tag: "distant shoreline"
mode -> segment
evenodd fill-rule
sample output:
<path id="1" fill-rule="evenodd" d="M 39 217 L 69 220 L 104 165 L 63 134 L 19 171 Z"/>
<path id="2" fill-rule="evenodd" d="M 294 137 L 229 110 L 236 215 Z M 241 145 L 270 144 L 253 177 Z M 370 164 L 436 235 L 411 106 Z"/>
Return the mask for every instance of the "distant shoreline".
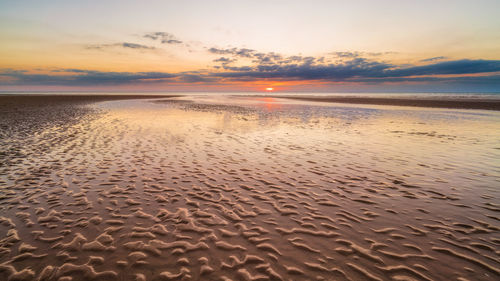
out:
<path id="1" fill-rule="evenodd" d="M 444 98 L 437 99 L 425 98 L 406 98 L 378 97 L 358 97 L 336 96 L 273 96 L 269 95 L 269 97 L 283 98 L 297 100 L 319 102 L 338 103 L 355 104 L 378 105 L 405 106 L 418 107 L 443 108 L 458 109 L 470 109 L 493 110 L 500 111 L 500 100 L 479 99 L 465 98 L 460 99 Z"/>
<path id="2" fill-rule="evenodd" d="M 94 95 L 88 94 L 83 95 L 79 94 L 66 94 L 62 95 L 48 94 L 32 94 L 6 95 L 0 94 L 0 108 L 10 105 L 29 105 L 59 103 L 66 103 L 79 102 L 83 103 L 88 102 L 111 101 L 114 100 L 137 99 L 167 98 L 179 97 L 181 95 L 123 95 L 114 95 L 98 94 Z"/>
<path id="3" fill-rule="evenodd" d="M 295 95 L 264 95 L 248 95 L 253 97 L 257 96 L 264 97 L 280 98 L 294 100 L 317 102 L 353 104 L 376 105 L 403 106 L 414 107 L 437 108 L 464 109 L 471 109 L 500 111 L 500 99 L 470 98 L 449 98 L 441 96 L 439 98 L 423 97 L 374 97 L 352 96 L 317 96 Z M 46 105 L 54 103 L 68 103 L 78 102 L 82 103 L 131 99 L 148 99 L 169 98 L 182 97 L 182 94 L 149 95 L 133 94 L 121 94 L 117 95 L 100 93 L 101 94 L 0 94 L 0 109 L 5 109 L 12 105 Z"/>

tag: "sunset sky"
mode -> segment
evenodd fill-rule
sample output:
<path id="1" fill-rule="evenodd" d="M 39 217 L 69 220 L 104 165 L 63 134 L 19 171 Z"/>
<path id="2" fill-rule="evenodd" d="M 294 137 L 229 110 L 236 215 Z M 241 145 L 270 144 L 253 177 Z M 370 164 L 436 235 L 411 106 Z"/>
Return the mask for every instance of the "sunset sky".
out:
<path id="1" fill-rule="evenodd" d="M 280 1 L 124 1 L 43 1 L 1 0 L 0 7 L 0 91 L 96 91 L 263 91 L 271 86 L 276 91 L 345 92 L 395 92 L 399 91 L 422 92 L 471 92 L 500 92 L 500 1 L 438 1 Z"/>

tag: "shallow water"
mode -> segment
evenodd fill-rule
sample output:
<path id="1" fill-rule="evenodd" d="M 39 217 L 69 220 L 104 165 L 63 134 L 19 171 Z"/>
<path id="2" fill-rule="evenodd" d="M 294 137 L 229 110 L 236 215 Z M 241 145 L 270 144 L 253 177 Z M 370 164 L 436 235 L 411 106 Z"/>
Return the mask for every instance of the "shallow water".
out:
<path id="1" fill-rule="evenodd" d="M 70 277 L 74 280 L 471 280 L 498 280 L 500 276 L 500 200 L 500 113 L 487 111 L 410 108 L 327 104 L 258 97 L 207 96 L 170 99 L 111 101 L 92 104 L 89 111 L 71 122 L 36 129 L 36 134 L 3 134 L 2 147 L 21 146 L 20 156 L 9 155 L 7 165 L 0 166 L 0 279 L 27 280 L 53 280 Z"/>

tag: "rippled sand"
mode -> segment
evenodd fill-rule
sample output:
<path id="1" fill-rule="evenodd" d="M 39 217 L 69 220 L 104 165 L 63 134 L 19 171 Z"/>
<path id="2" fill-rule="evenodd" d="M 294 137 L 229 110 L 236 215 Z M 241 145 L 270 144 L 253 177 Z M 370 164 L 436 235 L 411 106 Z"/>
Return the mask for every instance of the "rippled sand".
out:
<path id="1" fill-rule="evenodd" d="M 54 102 L 48 106 L 13 106 L 0 117 L 0 280 L 402 280 L 500 280 L 500 113 L 496 111 L 434 109 L 324 104 L 269 98 L 199 96 L 156 100 L 129 100 L 88 103 Z"/>

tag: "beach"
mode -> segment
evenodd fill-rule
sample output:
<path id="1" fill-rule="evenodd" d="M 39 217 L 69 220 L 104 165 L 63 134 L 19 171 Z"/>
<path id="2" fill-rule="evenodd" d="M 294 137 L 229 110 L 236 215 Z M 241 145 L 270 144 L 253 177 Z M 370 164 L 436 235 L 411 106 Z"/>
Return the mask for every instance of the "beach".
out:
<path id="1" fill-rule="evenodd" d="M 189 95 L 172 94 L 161 96 L 92 95 L 0 96 L 0 280 L 363 280 L 498 280 L 500 276 L 500 102 L 480 99 L 456 100 L 356 97 Z"/>

